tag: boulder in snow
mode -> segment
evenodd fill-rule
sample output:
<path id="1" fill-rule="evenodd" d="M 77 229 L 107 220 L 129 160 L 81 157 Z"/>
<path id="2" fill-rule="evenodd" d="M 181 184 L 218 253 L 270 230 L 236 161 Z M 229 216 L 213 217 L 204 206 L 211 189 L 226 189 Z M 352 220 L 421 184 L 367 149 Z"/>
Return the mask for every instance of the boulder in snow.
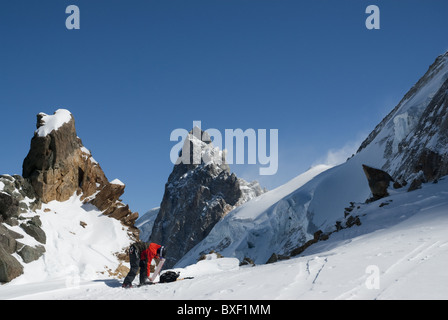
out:
<path id="1" fill-rule="evenodd" d="M 368 183 L 372 193 L 372 201 L 380 199 L 389 195 L 388 190 L 390 183 L 394 181 L 390 175 L 386 172 L 382 170 L 370 167 L 366 165 L 362 165 L 363 169 L 368 181 Z"/>

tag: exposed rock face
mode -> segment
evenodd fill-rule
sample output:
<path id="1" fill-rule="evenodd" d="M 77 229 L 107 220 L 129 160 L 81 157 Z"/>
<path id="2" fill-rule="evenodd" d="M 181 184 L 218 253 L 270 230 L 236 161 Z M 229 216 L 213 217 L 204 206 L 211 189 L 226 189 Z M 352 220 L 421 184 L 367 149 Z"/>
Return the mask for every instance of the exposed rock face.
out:
<path id="1" fill-rule="evenodd" d="M 236 206 L 263 192 L 257 183 L 250 184 L 241 179 L 237 178 L 235 174 L 231 173 L 228 165 L 225 161 L 223 152 L 213 147 L 207 134 L 195 127 L 185 141 L 180 157 L 190 154 L 190 164 L 181 163 L 176 164 L 168 179 L 158 215 L 155 221 L 150 240 L 166 246 L 168 255 L 166 263 L 167 267 L 172 267 L 185 254 L 199 242 L 206 237 L 215 224 Z M 200 159 L 194 159 L 198 155 L 193 155 L 194 147 L 201 152 Z"/>
<path id="2" fill-rule="evenodd" d="M 87 197 L 91 195 L 97 191 L 96 183 L 104 186 L 108 182 L 103 172 L 96 161 L 94 161 L 87 149 L 83 148 L 82 141 L 77 137 L 74 118 L 70 114 L 70 120 L 62 125 L 58 128 L 45 135 L 39 135 L 39 129 L 46 125 L 42 118 L 44 117 L 42 113 L 37 116 L 37 130 L 31 141 L 31 147 L 29 152 L 23 163 L 23 177 L 30 180 L 39 198 L 45 203 L 47 203 L 53 200 L 62 201 L 68 200 L 75 192 L 82 193 Z M 59 109 L 53 117 L 58 117 Z"/>
<path id="3" fill-rule="evenodd" d="M 41 228 L 41 223 L 38 216 L 30 217 L 28 214 L 25 218 L 21 214 L 40 208 L 41 202 L 37 199 L 31 184 L 20 176 L 14 176 L 4 175 L 0 177 L 0 282 L 8 282 L 19 276 L 23 273 L 23 265 L 12 255 L 16 253 L 21 257 L 24 263 L 28 263 L 38 259 L 45 251 L 44 246 L 40 245 L 33 246 L 25 245 L 20 242 L 24 236 L 7 228 L 13 226 L 19 226 L 26 233 L 32 237 L 38 242 L 45 244 L 46 240 L 46 236 L 44 232 Z"/>
<path id="4" fill-rule="evenodd" d="M 390 175 L 386 172 L 382 170 L 363 165 L 363 169 L 366 176 L 373 196 L 371 200 L 375 201 L 376 200 L 380 199 L 389 195 L 388 190 L 390 183 L 394 181 Z"/>
<path id="5" fill-rule="evenodd" d="M 53 200 L 66 201 L 75 193 L 82 196 L 86 202 L 90 202 L 107 215 L 121 221 L 124 225 L 132 227 L 139 214 L 130 211 L 128 206 L 123 205 L 119 199 L 124 192 L 125 185 L 120 182 L 116 183 L 109 182 L 99 164 L 94 159 L 89 150 L 84 147 L 81 140 L 77 135 L 73 116 L 66 110 L 59 109 L 51 116 L 41 113 L 37 115 L 37 129 L 31 141 L 31 148 L 23 163 L 23 177 L 30 181 L 38 197 L 42 202 L 47 203 Z"/>
<path id="6" fill-rule="evenodd" d="M 19 276 L 24 273 L 23 272 L 23 267 L 12 255 L 7 252 L 0 245 L 0 283 L 8 282 Z"/>

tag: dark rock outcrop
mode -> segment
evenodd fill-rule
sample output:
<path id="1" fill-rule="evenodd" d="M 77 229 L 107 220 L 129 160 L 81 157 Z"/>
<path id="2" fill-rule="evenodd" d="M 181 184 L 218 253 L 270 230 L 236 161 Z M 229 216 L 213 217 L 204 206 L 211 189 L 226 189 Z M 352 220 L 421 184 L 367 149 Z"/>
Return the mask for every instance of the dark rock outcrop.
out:
<path id="1" fill-rule="evenodd" d="M 18 255 L 23 259 L 24 263 L 29 263 L 38 259 L 42 256 L 45 251 L 46 251 L 44 246 L 40 245 L 33 247 L 26 245 L 25 245 L 18 251 Z"/>
<path id="2" fill-rule="evenodd" d="M 448 173 L 446 166 L 447 164 L 444 160 L 442 155 L 429 149 L 424 149 L 420 155 L 416 163 L 413 171 L 417 173 L 418 172 L 422 171 L 424 176 L 427 181 L 433 181 Z"/>
<path id="3" fill-rule="evenodd" d="M 36 197 L 33 189 L 28 181 L 19 176 L 14 176 L 4 175 L 0 177 L 0 282 L 8 282 L 19 276 L 23 273 L 23 265 L 12 255 L 16 253 L 21 257 L 24 263 L 28 263 L 37 259 L 45 252 L 45 248 L 40 245 L 34 247 L 22 244 L 20 241 L 24 236 L 16 232 L 9 229 L 8 226 L 20 226 L 24 232 L 33 237 L 39 242 L 46 243 L 46 236 L 44 232 L 41 228 L 41 222 L 38 216 L 29 217 L 29 216 L 24 217 L 20 214 L 40 208 L 41 202 Z"/>
<path id="4" fill-rule="evenodd" d="M 389 195 L 388 190 L 390 183 L 394 181 L 390 175 L 386 172 L 382 170 L 363 165 L 363 169 L 368 181 L 369 186 L 372 193 L 372 201 L 374 201 L 385 197 Z"/>
<path id="5" fill-rule="evenodd" d="M 10 254 L 4 250 L 2 246 L 0 246 L 0 283 L 8 282 L 19 276 L 23 274 L 23 267 L 21 263 L 15 258 Z"/>
<path id="6" fill-rule="evenodd" d="M 5 193 L 0 193 L 0 218 L 3 222 L 4 221 L 11 219 L 15 219 L 19 216 L 20 210 L 19 205 L 19 201 L 15 198 L 9 194 Z"/>

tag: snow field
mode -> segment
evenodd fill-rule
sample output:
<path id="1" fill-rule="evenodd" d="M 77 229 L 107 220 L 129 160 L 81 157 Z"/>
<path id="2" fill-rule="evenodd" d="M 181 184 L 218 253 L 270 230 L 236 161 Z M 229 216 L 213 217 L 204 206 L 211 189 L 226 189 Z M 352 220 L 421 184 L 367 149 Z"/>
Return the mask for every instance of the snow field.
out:
<path id="1" fill-rule="evenodd" d="M 87 280 L 97 279 L 99 275 L 109 269 L 113 271 L 118 267 L 119 263 L 115 253 L 129 246 L 130 241 L 120 222 L 102 215 L 97 208 L 89 204 L 84 205 L 78 196 L 74 196 L 66 202 L 53 201 L 45 205 L 37 212 L 42 222 L 42 226 L 47 238 L 45 246 L 46 251 L 42 258 L 29 264 L 24 264 L 24 275 L 12 280 L 11 285 L 46 281 L 59 278 L 64 279 L 69 283 L 89 279 Z M 29 236 L 25 238 L 30 246 L 39 244 Z M 15 232 L 21 229 L 16 227 Z"/>

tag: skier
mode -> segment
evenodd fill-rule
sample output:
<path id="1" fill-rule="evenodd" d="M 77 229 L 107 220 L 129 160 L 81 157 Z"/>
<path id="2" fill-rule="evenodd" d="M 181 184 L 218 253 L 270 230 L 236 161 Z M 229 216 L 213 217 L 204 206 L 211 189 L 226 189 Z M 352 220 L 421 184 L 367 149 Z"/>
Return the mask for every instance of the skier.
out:
<path id="1" fill-rule="evenodd" d="M 136 242 L 130 246 L 129 250 L 130 266 L 130 270 L 128 274 L 124 280 L 122 287 L 125 288 L 132 288 L 132 282 L 135 278 L 137 274 L 139 267 L 140 269 L 140 285 L 150 284 L 152 282 L 148 280 L 150 273 L 150 267 L 152 259 L 155 258 L 163 259 L 166 255 L 166 251 L 165 247 L 155 243 L 143 242 Z"/>

